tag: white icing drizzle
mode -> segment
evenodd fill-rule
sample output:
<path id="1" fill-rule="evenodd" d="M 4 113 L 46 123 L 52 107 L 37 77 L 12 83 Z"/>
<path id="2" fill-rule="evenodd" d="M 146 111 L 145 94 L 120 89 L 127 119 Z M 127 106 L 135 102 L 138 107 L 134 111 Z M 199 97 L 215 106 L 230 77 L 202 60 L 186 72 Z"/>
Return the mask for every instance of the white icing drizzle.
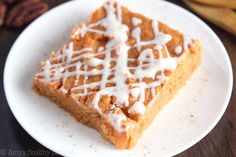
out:
<path id="1" fill-rule="evenodd" d="M 140 88 L 133 88 L 130 90 L 130 94 L 135 98 L 139 98 L 138 97 L 140 93 Z"/>
<path id="2" fill-rule="evenodd" d="M 138 101 L 134 103 L 132 107 L 127 111 L 130 113 L 138 113 L 136 112 L 143 114 L 144 114 L 144 113 L 146 109 L 146 108 L 142 102 Z"/>
<path id="3" fill-rule="evenodd" d="M 161 71 L 162 69 L 169 70 L 175 69 L 177 64 L 176 65 L 177 59 L 175 58 L 169 58 L 155 59 L 153 54 L 153 50 L 151 49 L 144 49 L 146 50 L 142 51 L 138 59 L 138 61 L 143 62 L 148 62 L 150 63 L 144 65 L 150 67 L 147 69 L 143 69 L 143 64 L 141 64 L 137 67 L 134 68 L 136 69 L 134 74 L 135 78 L 142 79 L 144 76 L 148 78 L 155 78 L 156 74 L 157 71 Z"/>
<path id="4" fill-rule="evenodd" d="M 140 27 L 136 27 L 132 32 L 132 38 L 133 36 L 136 40 L 136 45 L 134 46 L 136 46 L 138 51 L 141 51 L 141 46 L 143 45 L 140 44 L 141 40 L 141 28 Z"/>
<path id="5" fill-rule="evenodd" d="M 161 51 L 163 47 L 160 45 L 158 45 L 154 48 L 158 51 Z"/>
<path id="6" fill-rule="evenodd" d="M 142 20 L 138 19 L 140 18 L 133 17 L 132 20 L 133 25 L 136 26 L 142 23 Z"/>
<path id="7" fill-rule="evenodd" d="M 182 46 L 178 45 L 175 49 L 175 53 L 178 54 L 180 54 L 182 51 Z"/>
<path id="8" fill-rule="evenodd" d="M 103 60 L 101 59 L 95 58 L 91 58 L 87 63 L 87 65 L 91 66 L 95 66 L 94 67 L 102 64 Z"/>
<path id="9" fill-rule="evenodd" d="M 141 41 L 141 29 L 139 25 L 143 22 L 137 18 L 132 18 L 132 21 L 135 28 L 131 30 L 126 25 L 122 23 L 122 10 L 118 2 L 115 8 L 115 1 L 108 1 L 103 6 L 107 16 L 103 19 L 89 25 L 82 24 L 76 31 L 73 36 L 79 36 L 83 37 L 87 32 L 92 32 L 110 37 L 108 43 L 103 47 L 99 47 L 96 53 L 90 48 L 86 48 L 76 51 L 73 50 L 73 42 L 63 49 L 61 53 L 45 62 L 41 72 L 40 72 L 35 76 L 43 76 L 43 80 L 46 82 L 54 82 L 62 80 L 64 84 L 69 77 L 76 77 L 74 85 L 70 91 L 79 96 L 94 95 L 92 102 L 92 107 L 98 111 L 101 115 L 105 116 L 114 128 L 119 132 L 125 131 L 132 125 L 123 125 L 123 122 L 128 120 L 125 114 L 121 112 L 110 111 L 103 113 L 99 106 L 99 102 L 102 96 L 115 96 L 116 98 L 115 106 L 121 107 L 129 105 L 129 97 L 130 95 L 137 99 L 128 111 L 131 114 L 144 114 L 146 108 L 144 104 L 145 98 L 145 89 L 149 88 L 151 90 L 152 98 L 151 102 L 153 101 L 157 93 L 156 93 L 155 88 L 165 82 L 168 78 L 164 73 L 165 70 L 171 70 L 176 69 L 178 57 L 171 57 L 165 44 L 170 41 L 172 37 L 159 31 L 157 21 L 153 19 L 152 26 L 155 37 L 151 40 L 147 41 Z M 131 48 L 135 48 L 139 51 L 139 56 L 136 60 L 128 57 L 128 52 Z M 97 82 L 85 83 L 89 76 L 93 76 L 95 75 L 102 75 L 101 80 Z M 129 30 L 136 41 L 136 43 L 132 46 L 127 45 L 128 35 Z M 155 58 L 153 49 L 142 49 L 142 47 L 147 45 L 155 45 L 155 50 L 159 52 L 159 57 Z M 128 61 L 137 61 L 138 65 L 137 67 L 128 67 Z M 84 75 L 84 81 L 83 85 L 78 85 L 78 80 L 80 75 Z M 95 68 L 89 71 L 87 70 L 88 66 L 95 67 L 102 64 L 103 68 L 99 70 Z M 139 81 L 139 82 L 127 84 L 126 82 L 128 78 L 133 78 Z M 99 91 L 93 92 L 87 92 L 88 88 L 92 89 L 96 87 L 100 87 Z M 142 80 L 145 78 L 152 78 L 154 82 L 147 83 Z M 52 60 L 63 60 L 61 63 L 51 64 Z M 103 53 L 105 56 L 104 60 L 95 57 Z M 95 26 L 101 26 L 105 28 L 105 30 L 94 29 Z M 116 54 L 116 58 L 111 56 L 111 52 L 115 50 Z M 116 61 L 116 65 L 112 68 L 110 62 L 112 61 Z M 115 83 L 115 85 L 107 88 L 107 83 Z M 69 71 L 68 68 L 76 67 L 76 71 Z M 61 91 L 65 93 L 69 92 L 61 86 Z M 113 73 L 114 78 L 110 80 L 107 78 Z M 167 57 L 164 57 L 161 50 L 164 49 Z M 83 90 L 83 93 L 76 93 L 77 90 Z M 86 62 L 79 61 L 86 58 Z M 157 72 L 161 72 L 161 74 L 157 76 Z M 132 69 L 134 72 L 130 73 Z"/>
<path id="10" fill-rule="evenodd" d="M 105 50 L 105 48 L 103 47 L 99 47 L 98 50 L 98 52 L 101 52 Z"/>
<path id="11" fill-rule="evenodd" d="M 126 115 L 121 112 L 113 111 L 109 111 L 107 115 L 106 115 L 109 121 L 116 131 L 121 132 L 125 131 L 124 130 L 125 127 L 127 131 L 128 129 L 128 128 L 132 127 L 132 124 L 126 124 L 126 125 L 123 123 L 127 121 L 127 119 Z"/>

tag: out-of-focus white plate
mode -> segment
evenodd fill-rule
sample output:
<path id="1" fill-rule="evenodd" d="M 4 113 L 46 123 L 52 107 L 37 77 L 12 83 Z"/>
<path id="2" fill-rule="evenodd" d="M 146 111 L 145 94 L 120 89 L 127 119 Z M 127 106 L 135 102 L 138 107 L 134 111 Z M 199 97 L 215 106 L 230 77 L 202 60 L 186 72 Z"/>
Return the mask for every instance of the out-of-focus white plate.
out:
<path id="1" fill-rule="evenodd" d="M 118 150 L 112 145 L 101 138 L 98 132 L 92 129 L 78 123 L 67 113 L 56 106 L 45 98 L 37 95 L 31 89 L 33 77 L 39 67 L 40 60 L 46 59 L 51 50 L 56 50 L 69 40 L 69 34 L 73 25 L 83 21 L 87 21 L 90 13 L 102 4 L 104 0 L 80 0 L 76 1 L 71 1 L 59 6 L 45 14 L 30 25 L 17 39 L 10 52 L 6 63 L 4 75 L 4 85 L 7 98 L 10 107 L 15 117 L 22 126 L 33 138 L 46 147 L 64 156 L 95 156 L 129 157 L 133 156 L 137 157 L 142 156 L 171 156 L 179 153 L 192 146 L 209 133 L 221 118 L 228 104 L 232 90 L 232 70 L 230 61 L 226 51 L 221 42 L 212 30 L 203 22 L 195 16 L 187 11 L 179 7 L 164 1 L 148 0 L 120 0 L 121 3 L 127 6 L 132 10 L 143 14 L 151 18 L 160 20 L 169 25 L 199 40 L 203 46 L 202 64 L 192 76 L 191 78 L 170 103 L 162 110 L 153 123 L 144 133 L 135 148 L 128 150 Z"/>

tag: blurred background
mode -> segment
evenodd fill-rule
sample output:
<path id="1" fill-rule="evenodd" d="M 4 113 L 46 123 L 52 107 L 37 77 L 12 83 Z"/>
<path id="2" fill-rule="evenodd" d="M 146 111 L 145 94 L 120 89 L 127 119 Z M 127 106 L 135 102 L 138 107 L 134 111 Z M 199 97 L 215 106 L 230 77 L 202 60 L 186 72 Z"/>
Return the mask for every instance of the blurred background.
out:
<path id="1" fill-rule="evenodd" d="M 0 76 L 0 123 L 0 150 L 30 151 L 44 151 L 46 156 L 59 156 L 41 145 L 28 135 L 15 119 L 8 106 L 5 96 L 3 86 L 3 72 L 6 58 L 11 47 L 14 42 L 20 34 L 27 26 L 31 22 L 36 18 L 48 10 L 67 1 L 68 0 L 28 0 L 32 7 L 27 7 L 30 5 L 21 3 L 27 0 L 0 0 Z M 166 0 L 192 12 L 198 16 L 211 27 L 221 40 L 225 46 L 230 57 L 234 74 L 236 73 L 236 0 Z M 203 139 L 198 143 L 192 147 L 178 155 L 178 157 L 221 157 L 236 157 L 236 96 L 234 90 L 233 91 L 230 103 L 223 117 L 214 129 Z M 27 154 L 19 154 L 15 156 L 27 156 Z M 25 17 L 21 17 L 23 13 Z M 2 156 L 0 151 L 0 157 Z"/>

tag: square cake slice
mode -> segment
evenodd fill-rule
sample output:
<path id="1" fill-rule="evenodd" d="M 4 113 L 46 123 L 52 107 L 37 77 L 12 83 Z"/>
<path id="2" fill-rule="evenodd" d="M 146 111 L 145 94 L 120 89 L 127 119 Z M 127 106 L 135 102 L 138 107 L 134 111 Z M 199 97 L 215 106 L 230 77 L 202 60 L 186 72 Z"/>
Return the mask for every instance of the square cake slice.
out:
<path id="1" fill-rule="evenodd" d="M 34 79 L 34 89 L 40 94 L 45 96 L 67 111 L 80 122 L 86 125 L 97 129 L 103 137 L 120 149 L 130 148 L 134 146 L 145 128 L 148 127 L 156 115 L 186 81 L 201 62 L 201 47 L 198 41 L 186 37 L 181 33 L 160 22 L 148 18 L 140 14 L 132 12 L 127 8 L 113 1 L 107 1 L 103 6 L 92 13 L 89 21 L 75 26 L 72 31 L 70 43 L 57 52 L 52 52 L 48 60 L 41 62 L 41 66 Z"/>

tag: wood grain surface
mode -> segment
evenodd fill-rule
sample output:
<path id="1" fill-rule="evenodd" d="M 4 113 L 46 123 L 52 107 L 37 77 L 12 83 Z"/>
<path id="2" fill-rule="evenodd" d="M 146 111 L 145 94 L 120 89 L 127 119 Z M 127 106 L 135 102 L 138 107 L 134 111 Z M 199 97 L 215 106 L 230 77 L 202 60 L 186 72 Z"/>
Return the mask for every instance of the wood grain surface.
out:
<path id="1" fill-rule="evenodd" d="M 3 86 L 3 73 L 5 61 L 9 51 L 12 45 L 24 28 L 16 29 L 9 29 L 5 27 L 0 27 L 0 70 L 1 74 L 0 79 L 0 157 L 7 156 L 3 154 L 11 152 L 13 154 L 8 156 L 36 156 L 39 152 L 43 153 L 39 156 L 59 156 L 41 145 L 28 135 L 19 124 L 14 117 L 9 108 L 5 96 Z M 236 157 L 236 94 L 234 90 L 228 107 L 223 117 L 214 129 L 203 139 L 198 143 L 192 147 L 178 155 L 178 157 Z M 225 46 L 227 50 L 231 60 L 233 68 L 234 76 L 235 78 L 236 70 L 236 37 L 229 33 L 224 31 L 216 26 L 209 23 L 203 19 L 216 33 L 219 37 Z M 51 8 L 58 5 L 67 0 L 44 0 L 49 3 Z M 187 10 L 191 10 L 186 6 L 179 0 L 167 0 L 169 1 L 187 9 Z M 14 155 L 14 151 L 19 152 Z"/>
<path id="2" fill-rule="evenodd" d="M 222 7 L 218 7 L 207 5 L 203 5 L 199 3 L 193 3 L 193 2 L 188 0 L 184 0 L 185 4 L 186 4 L 199 15 L 205 18 L 211 22 L 222 28 L 236 36 L 236 13 L 233 9 Z M 234 1 L 236 5 L 236 0 L 234 0 Z"/>

